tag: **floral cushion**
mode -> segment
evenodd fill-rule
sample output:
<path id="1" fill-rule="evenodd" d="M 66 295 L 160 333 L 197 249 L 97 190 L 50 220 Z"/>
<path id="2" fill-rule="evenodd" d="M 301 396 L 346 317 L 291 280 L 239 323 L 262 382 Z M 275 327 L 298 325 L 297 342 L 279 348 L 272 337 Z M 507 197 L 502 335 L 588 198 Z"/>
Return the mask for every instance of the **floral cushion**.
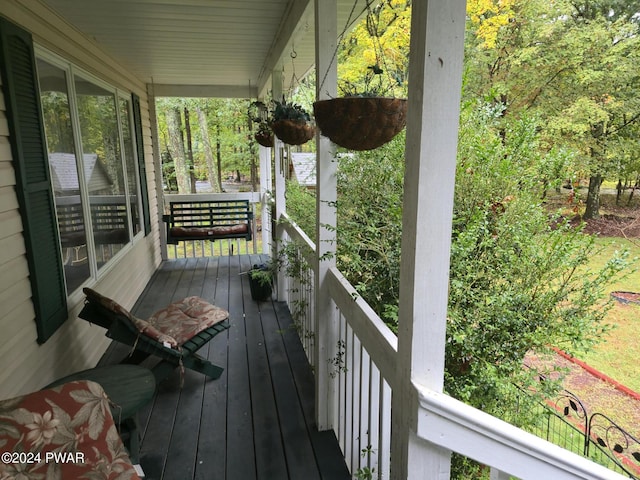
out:
<path id="1" fill-rule="evenodd" d="M 127 310 L 115 301 L 89 288 L 82 288 L 88 300 L 97 303 L 115 314 L 123 316 L 130 320 L 133 326 L 141 333 L 159 342 L 174 348 L 178 347 L 178 342 L 173 338 L 161 332 L 144 320 L 138 318 L 133 315 Z"/>
<path id="2" fill-rule="evenodd" d="M 106 394 L 98 383 L 87 381 L 74 381 L 59 386 L 0 402 L 0 452 L 4 453 L 0 467 L 0 479 L 94 479 L 125 480 L 140 478 L 132 465 L 114 424 Z"/>
<path id="3" fill-rule="evenodd" d="M 172 348 L 177 348 L 179 345 L 178 341 L 173 337 L 162 332 L 152 325 L 147 321 L 140 319 L 136 317 L 132 316 L 131 319 L 134 325 L 135 325 L 139 332 L 163 344 Z"/>
<path id="4" fill-rule="evenodd" d="M 196 238 L 209 237 L 216 238 L 214 237 L 239 234 L 248 233 L 249 229 L 247 223 L 237 224 L 238 225 L 222 226 L 196 227 L 172 227 L 170 230 L 170 236 L 177 238 L 188 238 L 192 237 Z"/>
<path id="5" fill-rule="evenodd" d="M 83 290 L 88 300 L 96 302 L 114 313 L 128 318 L 139 332 L 157 341 L 173 348 L 178 348 L 194 336 L 215 324 L 228 318 L 229 312 L 213 305 L 198 296 L 192 296 L 171 304 L 167 307 L 155 313 L 146 321 L 136 317 L 113 300 L 100 294 L 86 286 Z"/>
<path id="6" fill-rule="evenodd" d="M 191 296 L 177 302 L 172 303 L 167 307 L 155 313 L 148 319 L 148 323 L 154 327 L 159 331 L 175 339 L 180 346 L 191 338 L 207 328 L 228 318 L 229 314 L 227 311 L 213 305 L 199 297 L 195 296 Z"/>

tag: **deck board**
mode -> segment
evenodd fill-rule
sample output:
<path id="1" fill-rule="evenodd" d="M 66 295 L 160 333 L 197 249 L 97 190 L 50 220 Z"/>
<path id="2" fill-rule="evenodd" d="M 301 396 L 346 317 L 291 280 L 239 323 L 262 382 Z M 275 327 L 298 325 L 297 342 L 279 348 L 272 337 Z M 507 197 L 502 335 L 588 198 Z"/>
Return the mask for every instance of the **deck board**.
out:
<path id="1" fill-rule="evenodd" d="M 258 255 L 236 255 L 228 257 L 195 258 L 167 261 L 162 264 L 133 308 L 135 315 L 145 318 L 171 301 L 191 295 L 198 295 L 230 312 L 230 329 L 218 335 L 198 352 L 226 370 L 218 380 L 210 380 L 198 373 L 187 370 L 182 375 L 178 369 L 159 385 L 154 400 L 139 412 L 138 419 L 142 436 L 141 463 L 148 480 L 198 479 L 259 480 L 286 479 L 350 479 L 333 432 L 317 432 L 314 419 L 314 389 L 313 374 L 294 330 L 288 308 L 281 302 L 256 302 L 251 299 L 246 271 L 254 264 L 266 260 Z M 115 363 L 128 354 L 128 347 L 112 343 L 100 364 Z M 148 358 L 142 364 L 151 367 L 156 361 Z"/>

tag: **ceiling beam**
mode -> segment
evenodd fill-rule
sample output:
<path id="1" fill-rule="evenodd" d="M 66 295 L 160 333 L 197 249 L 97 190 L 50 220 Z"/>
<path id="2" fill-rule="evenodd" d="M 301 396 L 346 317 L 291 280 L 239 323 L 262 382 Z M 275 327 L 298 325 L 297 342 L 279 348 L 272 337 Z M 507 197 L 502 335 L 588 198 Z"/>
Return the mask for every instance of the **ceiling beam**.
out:
<path id="1" fill-rule="evenodd" d="M 274 41 L 266 57 L 257 81 L 257 91 L 261 93 L 271 85 L 268 82 L 272 72 L 281 64 L 285 51 L 289 51 L 291 43 L 294 39 L 304 20 L 312 11 L 313 2 L 310 0 L 292 0 L 280 26 Z"/>

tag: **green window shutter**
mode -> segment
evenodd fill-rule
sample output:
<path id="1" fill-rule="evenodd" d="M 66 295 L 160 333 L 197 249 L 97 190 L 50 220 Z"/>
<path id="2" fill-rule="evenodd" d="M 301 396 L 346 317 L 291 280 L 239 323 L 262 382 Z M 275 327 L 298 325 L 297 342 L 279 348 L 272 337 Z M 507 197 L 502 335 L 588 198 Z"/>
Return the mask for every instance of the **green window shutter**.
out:
<path id="1" fill-rule="evenodd" d="M 142 131 L 141 111 L 140 104 L 140 98 L 136 94 L 132 94 L 133 121 L 137 152 L 140 183 L 140 189 L 143 212 L 145 235 L 148 235 L 151 231 L 151 223 L 149 205 L 148 191 L 146 169 L 144 154 L 144 141 Z"/>
<path id="2" fill-rule="evenodd" d="M 44 343 L 68 317 L 63 267 L 60 251 L 54 200 L 50 177 L 42 117 L 33 46 L 30 34 L 0 17 L 0 71 L 8 121 L 13 160 L 16 173 L 16 187 L 23 224 L 32 291 L 32 299 L 36 316 L 38 343 Z"/>

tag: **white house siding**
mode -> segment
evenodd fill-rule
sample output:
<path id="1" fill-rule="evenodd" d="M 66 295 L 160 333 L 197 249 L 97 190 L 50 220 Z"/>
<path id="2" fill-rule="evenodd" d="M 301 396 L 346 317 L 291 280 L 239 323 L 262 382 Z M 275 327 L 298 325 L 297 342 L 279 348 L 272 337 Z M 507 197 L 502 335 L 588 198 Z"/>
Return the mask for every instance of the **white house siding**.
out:
<path id="1" fill-rule="evenodd" d="M 83 302 L 83 296 L 78 294 L 69 299 L 69 318 L 57 332 L 42 346 L 37 343 L 34 315 L 22 227 L 15 190 L 16 185 L 3 95 L 0 91 L 0 399 L 39 389 L 55 379 L 75 371 L 95 366 L 109 343 L 103 329 L 76 318 Z M 123 254 L 100 275 L 100 279 L 92 287 L 116 299 L 125 307 L 131 307 L 160 262 L 159 228 L 149 113 L 145 84 L 127 73 L 125 69 L 103 52 L 89 39 L 84 37 L 44 6 L 33 0 L 3 0 L 0 4 L 0 15 L 31 32 L 36 43 L 56 53 L 114 86 L 140 96 L 152 229 L 151 235 L 137 237 L 132 245 L 124 249 Z"/>

